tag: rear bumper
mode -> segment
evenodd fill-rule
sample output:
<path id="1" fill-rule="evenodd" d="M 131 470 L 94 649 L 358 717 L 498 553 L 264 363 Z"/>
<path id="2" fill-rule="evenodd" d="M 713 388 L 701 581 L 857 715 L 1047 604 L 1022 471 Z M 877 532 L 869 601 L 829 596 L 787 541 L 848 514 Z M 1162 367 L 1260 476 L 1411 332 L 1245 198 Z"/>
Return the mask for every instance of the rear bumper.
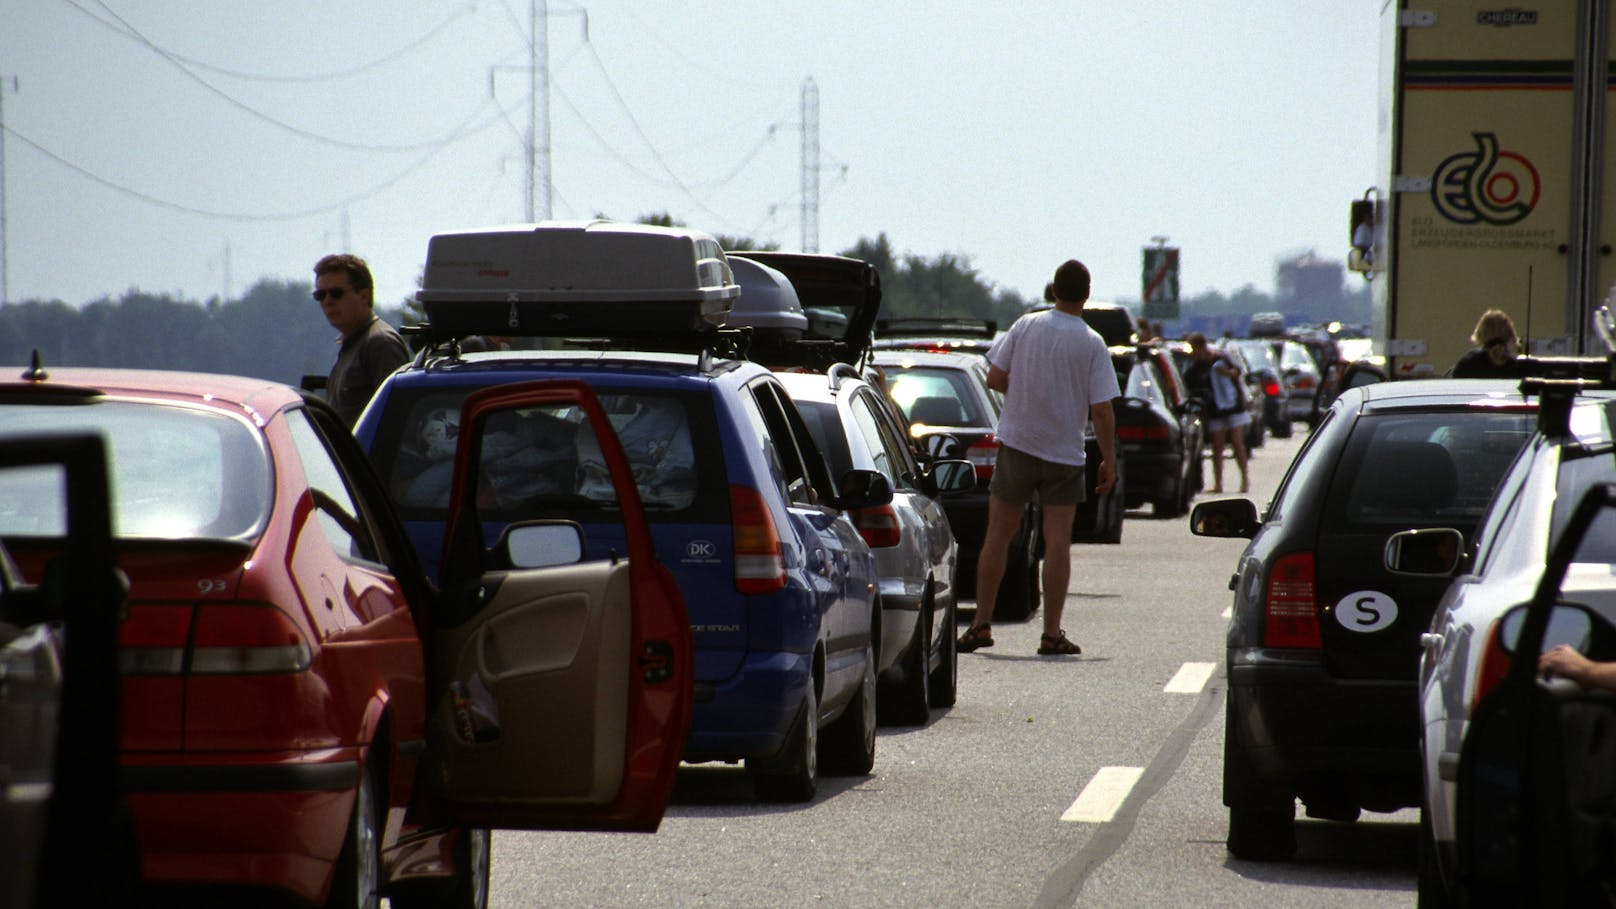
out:
<path id="1" fill-rule="evenodd" d="M 1227 734 L 1231 747 L 1240 747 L 1259 785 L 1264 789 L 1287 792 L 1307 800 L 1309 796 L 1350 799 L 1367 809 L 1384 811 L 1418 804 L 1420 784 L 1418 705 L 1414 680 L 1367 680 L 1337 679 L 1317 664 L 1284 664 L 1276 662 L 1241 662 L 1231 657 L 1229 672 L 1230 713 Z"/>
<path id="2" fill-rule="evenodd" d="M 304 752 L 279 752 L 268 754 L 124 754 L 120 777 L 138 829 L 144 881 L 156 884 L 207 884 L 275 888 L 315 904 L 323 898 L 346 835 L 361 764 L 357 747 Z"/>
<path id="3" fill-rule="evenodd" d="M 775 756 L 785 744 L 792 724 L 812 678 L 812 657 L 809 653 L 777 652 L 745 658 L 737 672 L 721 682 L 698 682 L 690 727 L 686 739 L 684 758 L 688 762 L 729 761 Z"/>

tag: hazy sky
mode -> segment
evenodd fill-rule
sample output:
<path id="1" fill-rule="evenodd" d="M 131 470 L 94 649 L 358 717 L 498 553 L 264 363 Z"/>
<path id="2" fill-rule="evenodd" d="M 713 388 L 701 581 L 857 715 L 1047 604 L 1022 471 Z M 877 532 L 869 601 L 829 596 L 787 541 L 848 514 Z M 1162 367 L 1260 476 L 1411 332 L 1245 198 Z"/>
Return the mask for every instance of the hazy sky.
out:
<path id="1" fill-rule="evenodd" d="M 1095 299 L 1140 297 L 1141 248 L 1160 234 L 1182 249 L 1182 294 L 1254 286 L 1271 293 L 1276 259 L 1306 249 L 1339 261 L 1347 248 L 1348 203 L 1374 181 L 1378 4 L 1247 0 L 1009 2 L 551 0 L 548 21 L 553 217 L 630 219 L 663 210 L 693 227 L 802 248 L 803 84 L 817 86 L 820 159 L 818 249 L 833 253 L 884 231 L 898 253 L 965 256 L 987 282 L 1036 297 L 1059 261 L 1076 256 L 1091 266 Z M 413 295 L 431 233 L 526 220 L 530 105 L 528 1 L 260 0 L 0 0 L 6 286 L 8 299 L 58 298 L 76 305 L 134 288 L 193 299 L 238 295 L 263 276 L 308 282 L 318 256 L 346 248 L 370 260 L 383 304 Z"/>

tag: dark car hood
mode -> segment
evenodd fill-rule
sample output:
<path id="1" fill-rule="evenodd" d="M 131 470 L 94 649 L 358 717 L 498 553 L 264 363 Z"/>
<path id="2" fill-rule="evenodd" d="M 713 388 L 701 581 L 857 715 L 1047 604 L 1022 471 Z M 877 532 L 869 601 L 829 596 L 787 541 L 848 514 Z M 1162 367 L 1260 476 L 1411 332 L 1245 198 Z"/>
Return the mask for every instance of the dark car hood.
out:
<path id="1" fill-rule="evenodd" d="M 836 362 L 857 363 L 869 347 L 882 296 L 878 270 L 866 261 L 840 256 L 764 251 L 748 251 L 731 253 L 760 263 L 785 274 L 795 289 L 809 325 L 798 342 L 782 344 L 754 344 L 747 358 L 774 368 L 807 367 L 823 369 Z M 743 324 L 732 319 L 730 325 Z"/>

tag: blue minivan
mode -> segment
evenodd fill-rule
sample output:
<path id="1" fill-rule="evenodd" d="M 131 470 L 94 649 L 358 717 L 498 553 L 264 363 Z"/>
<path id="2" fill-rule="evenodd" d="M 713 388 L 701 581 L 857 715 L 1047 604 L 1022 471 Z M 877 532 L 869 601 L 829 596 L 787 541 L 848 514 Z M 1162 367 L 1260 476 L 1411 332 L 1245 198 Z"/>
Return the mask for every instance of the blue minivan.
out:
<path id="1" fill-rule="evenodd" d="M 432 570 L 443 548 L 440 531 L 456 444 L 460 400 L 479 387 L 544 378 L 581 378 L 591 386 L 616 427 L 634 470 L 659 558 L 685 595 L 696 649 L 695 704 L 684 757 L 688 762 L 743 761 L 761 799 L 801 802 L 812 798 L 821 761 L 827 773 L 866 774 L 874 763 L 881 608 L 875 559 L 847 512 L 891 502 L 891 484 L 876 470 L 851 470 L 836 478 L 781 383 L 769 369 L 739 357 L 735 336 L 718 328 L 739 290 L 723 251 L 700 231 L 598 222 L 531 225 L 434 236 L 420 297 L 429 321 L 413 333 L 419 353 L 381 386 L 354 431 L 388 485 L 419 553 Z M 591 552 L 617 552 L 615 501 L 589 437 L 563 416 L 518 413 L 480 451 L 492 502 L 509 503 L 503 521 L 542 516 L 578 522 Z M 547 347 L 467 352 L 467 338 L 496 336 L 495 347 Z"/>

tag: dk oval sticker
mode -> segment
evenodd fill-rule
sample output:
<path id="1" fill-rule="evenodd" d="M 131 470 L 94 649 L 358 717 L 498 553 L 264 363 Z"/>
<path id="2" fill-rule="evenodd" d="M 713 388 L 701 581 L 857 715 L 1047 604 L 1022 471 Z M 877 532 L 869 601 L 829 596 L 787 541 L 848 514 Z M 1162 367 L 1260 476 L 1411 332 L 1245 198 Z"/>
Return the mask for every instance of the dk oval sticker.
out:
<path id="1" fill-rule="evenodd" d="M 1373 633 L 1384 629 L 1394 622 L 1398 613 L 1397 604 L 1387 595 L 1379 591 L 1363 590 L 1348 594 L 1337 603 L 1333 611 L 1336 619 L 1347 630 L 1359 633 Z"/>

